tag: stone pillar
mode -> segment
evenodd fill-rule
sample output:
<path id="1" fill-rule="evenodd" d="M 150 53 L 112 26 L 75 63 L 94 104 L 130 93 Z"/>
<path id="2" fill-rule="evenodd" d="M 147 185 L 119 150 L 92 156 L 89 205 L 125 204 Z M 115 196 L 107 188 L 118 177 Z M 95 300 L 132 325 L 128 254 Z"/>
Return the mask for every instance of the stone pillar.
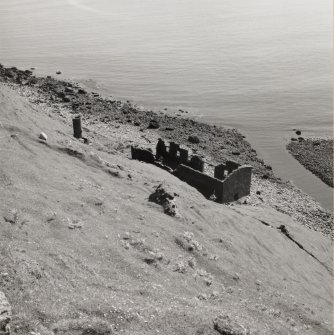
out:
<path id="1" fill-rule="evenodd" d="M 217 165 L 214 170 L 214 177 L 220 180 L 224 180 L 225 176 L 225 172 L 226 166 L 223 164 L 219 164 L 221 165 Z"/>
<path id="2" fill-rule="evenodd" d="M 189 164 L 190 166 L 191 167 L 196 170 L 202 172 L 204 171 L 204 163 L 203 159 L 199 156 L 195 155 L 196 156 L 192 156 Z"/>
<path id="3" fill-rule="evenodd" d="M 156 158 L 159 159 L 161 157 L 165 158 L 166 156 L 167 151 L 166 150 L 166 146 L 164 141 L 160 138 L 159 137 L 158 142 L 156 148 Z"/>
<path id="4" fill-rule="evenodd" d="M 174 142 L 170 142 L 169 149 L 169 155 L 170 159 L 175 160 L 177 160 L 177 154 L 179 150 L 179 145 Z"/>
<path id="5" fill-rule="evenodd" d="M 179 149 L 180 155 L 180 163 L 183 164 L 187 164 L 188 162 L 188 150 L 181 148 Z"/>
<path id="6" fill-rule="evenodd" d="M 75 139 L 76 138 L 81 138 L 82 136 L 81 120 L 81 116 L 76 116 L 76 117 L 72 119 L 73 125 L 73 129 Z"/>

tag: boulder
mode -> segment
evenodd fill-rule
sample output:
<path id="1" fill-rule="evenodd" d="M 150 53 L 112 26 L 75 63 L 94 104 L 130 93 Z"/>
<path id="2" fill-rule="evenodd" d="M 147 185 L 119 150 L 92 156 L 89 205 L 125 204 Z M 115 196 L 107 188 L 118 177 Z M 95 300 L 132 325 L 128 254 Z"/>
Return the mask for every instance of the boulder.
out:
<path id="1" fill-rule="evenodd" d="M 14 72 L 9 69 L 5 69 L 5 72 L 4 73 L 5 77 L 10 78 L 14 78 L 15 75 Z"/>
<path id="2" fill-rule="evenodd" d="M 0 334 L 3 335 L 10 335 L 10 324 L 9 326 L 11 319 L 11 308 L 9 303 L 5 295 L 0 290 Z"/>
<path id="3" fill-rule="evenodd" d="M 75 93 L 74 92 L 72 88 L 70 87 L 65 87 L 65 92 L 71 94 Z"/>
<path id="4" fill-rule="evenodd" d="M 56 96 L 62 99 L 64 99 L 66 95 L 65 94 L 62 90 L 55 90 L 55 94 L 58 95 Z"/>
<path id="5" fill-rule="evenodd" d="M 150 121 L 148 127 L 150 129 L 158 129 L 160 126 L 159 122 L 157 120 L 153 119 L 151 120 Z"/>
<path id="6" fill-rule="evenodd" d="M 200 143 L 200 139 L 195 135 L 191 135 L 188 137 L 188 141 L 191 143 L 196 144 Z"/>
<path id="7" fill-rule="evenodd" d="M 32 76 L 31 79 L 29 79 L 26 83 L 26 85 L 31 85 L 29 86 L 35 85 L 39 82 L 38 81 L 36 77 Z"/>
<path id="8" fill-rule="evenodd" d="M 234 320 L 230 317 L 227 315 L 223 315 L 218 317 L 214 320 L 214 328 L 219 334 L 224 335 L 242 335 L 246 334 L 246 332 L 245 328 L 238 324 L 238 322 Z"/>
<path id="9" fill-rule="evenodd" d="M 18 84 L 22 84 L 22 78 L 19 74 L 16 78 L 16 83 Z"/>
<path id="10" fill-rule="evenodd" d="M 74 109 L 78 109 L 80 105 L 79 102 L 73 102 L 72 105 L 73 110 Z"/>
<path id="11" fill-rule="evenodd" d="M 39 139 L 46 141 L 47 139 L 47 135 L 43 132 L 41 132 L 39 136 Z"/>
<path id="12" fill-rule="evenodd" d="M 161 184 L 156 187 L 156 188 L 154 192 L 149 196 L 149 201 L 160 205 L 163 207 L 164 213 L 168 215 L 173 217 L 177 215 L 177 210 L 174 198 L 175 198 L 176 194 L 175 193 L 170 191 L 166 185 Z"/>

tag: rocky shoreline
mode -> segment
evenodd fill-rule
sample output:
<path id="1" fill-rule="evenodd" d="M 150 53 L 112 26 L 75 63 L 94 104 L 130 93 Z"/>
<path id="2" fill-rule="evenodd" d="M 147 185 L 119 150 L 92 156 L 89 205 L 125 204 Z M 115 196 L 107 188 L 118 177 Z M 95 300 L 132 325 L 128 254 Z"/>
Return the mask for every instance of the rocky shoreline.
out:
<path id="1" fill-rule="evenodd" d="M 14 67 L 6 68 L 0 65 L 0 80 L 9 83 L 14 83 L 32 88 L 41 93 L 52 102 L 61 104 L 72 109 L 73 113 L 80 114 L 84 121 L 93 117 L 99 122 L 106 124 L 113 122 L 120 124 L 126 124 L 134 126 L 139 131 L 144 133 L 148 130 L 153 129 L 163 137 L 181 144 L 185 144 L 204 157 L 208 155 L 219 161 L 225 161 L 231 159 L 239 163 L 247 163 L 252 165 L 256 173 L 266 179 L 279 180 L 273 174 L 270 166 L 264 164 L 263 160 L 258 158 L 256 152 L 239 132 L 235 129 L 227 129 L 210 125 L 193 120 L 182 115 L 169 115 L 163 112 L 159 114 L 152 111 L 142 110 L 128 101 L 124 102 L 111 98 L 102 98 L 99 93 L 86 91 L 77 84 L 56 79 L 52 77 L 35 77 L 31 70 L 22 71 Z"/>
<path id="2" fill-rule="evenodd" d="M 14 67 L 6 68 L 0 64 L 0 81 L 13 87 L 36 104 L 41 105 L 45 104 L 48 113 L 56 113 L 70 125 L 73 115 L 81 114 L 88 141 L 93 141 L 97 136 L 103 144 L 103 134 L 107 134 L 109 138 L 114 138 L 114 143 L 107 142 L 101 150 L 109 152 L 116 151 L 128 155 L 130 146 L 134 144 L 154 148 L 159 137 L 167 141 L 172 141 L 184 145 L 192 152 L 203 157 L 209 170 L 211 165 L 223 163 L 227 160 L 232 160 L 242 164 L 249 164 L 253 166 L 253 173 L 251 195 L 244 201 L 245 205 L 255 206 L 259 205 L 273 208 L 289 215 L 307 227 L 321 232 L 327 235 L 332 235 L 332 214 L 323 208 L 310 197 L 288 182 L 283 181 L 274 175 L 271 167 L 258 157 L 256 152 L 239 131 L 198 122 L 188 117 L 182 112 L 177 115 L 170 115 L 164 112 L 157 113 L 139 108 L 128 101 L 124 102 L 110 97 L 101 97 L 99 93 L 93 92 L 84 89 L 77 83 L 59 80 L 50 76 L 44 77 L 36 77 L 31 70 L 22 71 Z"/>
<path id="3" fill-rule="evenodd" d="M 333 139 L 319 138 L 300 138 L 300 140 L 292 140 L 288 143 L 287 148 L 292 155 L 307 169 L 317 176 L 325 183 L 329 186 L 333 188 Z"/>

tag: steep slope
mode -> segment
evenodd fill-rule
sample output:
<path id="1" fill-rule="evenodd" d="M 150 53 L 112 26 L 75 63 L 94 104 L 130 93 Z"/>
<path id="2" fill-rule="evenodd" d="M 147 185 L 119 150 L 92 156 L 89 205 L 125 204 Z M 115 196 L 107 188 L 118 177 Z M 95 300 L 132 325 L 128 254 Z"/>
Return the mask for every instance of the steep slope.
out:
<path id="1" fill-rule="evenodd" d="M 264 207 L 236 204 L 227 206 L 208 201 L 194 189 L 163 170 L 153 166 L 129 159 L 129 149 L 123 153 L 108 150 L 107 140 L 100 142 L 97 135 L 89 146 L 73 138 L 70 124 L 54 114 L 48 114 L 41 108 L 28 102 L 6 86 L 0 85 L 0 290 L 5 293 L 12 306 L 12 334 L 19 334 L 243 334 L 331 334 L 332 300 L 331 293 L 332 273 L 331 242 L 329 238 L 317 232 L 305 228 L 286 215 Z M 162 207 L 147 200 L 160 183 L 174 196 L 178 214 L 174 217 L 164 214 Z M 37 138 L 41 130 L 49 136 L 45 143 Z"/>

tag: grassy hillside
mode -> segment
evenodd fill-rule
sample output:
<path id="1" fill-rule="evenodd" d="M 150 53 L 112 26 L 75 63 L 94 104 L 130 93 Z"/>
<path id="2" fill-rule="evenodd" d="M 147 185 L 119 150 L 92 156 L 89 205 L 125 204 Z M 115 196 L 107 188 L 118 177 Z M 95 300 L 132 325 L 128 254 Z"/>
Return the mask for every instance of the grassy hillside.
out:
<path id="1" fill-rule="evenodd" d="M 129 159 L 129 150 L 125 146 L 118 150 L 124 136 L 140 137 L 139 133 L 121 133 L 108 137 L 108 133 L 86 128 L 92 144 L 88 145 L 73 138 L 69 119 L 30 102 L 5 85 L 0 85 L 0 290 L 5 293 L 12 306 L 13 315 L 11 324 L 12 334 L 69 334 L 73 335 L 108 334 L 332 334 L 332 277 L 331 240 L 323 234 L 306 228 L 289 216 L 261 204 L 247 204 L 221 205 L 207 200 L 193 188 L 157 167 Z M 160 205 L 149 201 L 149 197 L 160 184 L 175 197 L 177 216 L 166 215 Z M 46 142 L 37 139 L 41 130 L 49 136 Z"/>

